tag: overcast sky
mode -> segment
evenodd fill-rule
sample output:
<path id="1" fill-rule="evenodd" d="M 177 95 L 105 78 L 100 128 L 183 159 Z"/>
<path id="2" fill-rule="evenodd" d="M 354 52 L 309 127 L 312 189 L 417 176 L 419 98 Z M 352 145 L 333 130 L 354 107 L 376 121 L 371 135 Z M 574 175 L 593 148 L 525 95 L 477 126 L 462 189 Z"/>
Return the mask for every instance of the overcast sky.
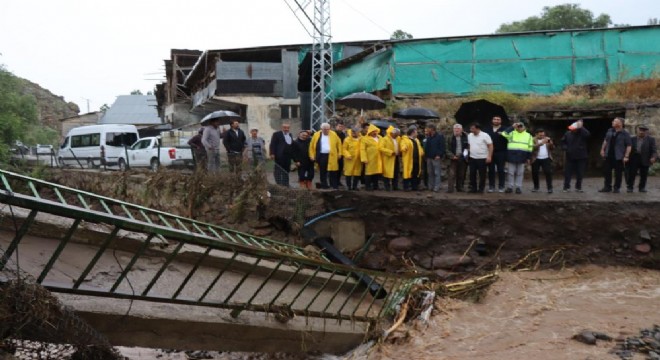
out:
<path id="1" fill-rule="evenodd" d="M 79 105 L 82 113 L 87 112 L 87 101 L 92 112 L 105 103 L 111 105 L 117 95 L 129 94 L 135 88 L 147 92 L 164 79 L 164 59 L 169 58 L 169 49 L 217 49 L 312 42 L 283 0 L 39 0 L 0 0 L 0 63 L 16 75 L 30 80 Z M 331 17 L 334 42 L 361 40 L 386 39 L 395 29 L 402 29 L 417 38 L 494 33 L 500 24 L 540 14 L 542 7 L 562 4 L 568 1 L 541 0 L 411 0 L 399 1 L 355 0 L 331 0 Z M 660 17 L 660 0 L 573 0 L 597 15 L 607 12 L 617 24 L 645 25 L 650 17 Z"/>

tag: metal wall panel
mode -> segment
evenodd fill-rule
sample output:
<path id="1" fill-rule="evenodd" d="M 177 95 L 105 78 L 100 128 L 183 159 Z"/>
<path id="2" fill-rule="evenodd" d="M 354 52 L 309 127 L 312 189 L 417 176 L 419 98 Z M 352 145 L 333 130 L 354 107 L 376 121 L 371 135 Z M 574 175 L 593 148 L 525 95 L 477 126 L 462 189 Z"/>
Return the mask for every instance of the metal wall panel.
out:
<path id="1" fill-rule="evenodd" d="M 285 99 L 298 99 L 298 54 L 297 52 L 282 50 L 282 63 L 283 75 L 282 82 L 282 94 Z"/>
<path id="2" fill-rule="evenodd" d="M 283 68 L 281 63 L 244 62 L 218 62 L 216 66 L 216 76 L 218 80 L 282 80 L 283 76 Z"/>

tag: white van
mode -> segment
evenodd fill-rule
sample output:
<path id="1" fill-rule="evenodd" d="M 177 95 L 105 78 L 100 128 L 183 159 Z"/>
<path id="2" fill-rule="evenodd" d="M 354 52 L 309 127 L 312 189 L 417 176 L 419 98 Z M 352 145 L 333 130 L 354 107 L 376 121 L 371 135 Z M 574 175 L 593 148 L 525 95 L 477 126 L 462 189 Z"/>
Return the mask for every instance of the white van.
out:
<path id="1" fill-rule="evenodd" d="M 71 129 L 61 145 L 58 154 L 58 161 L 61 166 L 69 165 L 76 166 L 85 166 L 89 168 L 104 165 L 112 166 L 118 164 L 118 160 L 121 154 L 125 153 L 125 147 L 129 147 L 139 139 L 137 128 L 133 125 L 109 124 L 84 126 Z"/>

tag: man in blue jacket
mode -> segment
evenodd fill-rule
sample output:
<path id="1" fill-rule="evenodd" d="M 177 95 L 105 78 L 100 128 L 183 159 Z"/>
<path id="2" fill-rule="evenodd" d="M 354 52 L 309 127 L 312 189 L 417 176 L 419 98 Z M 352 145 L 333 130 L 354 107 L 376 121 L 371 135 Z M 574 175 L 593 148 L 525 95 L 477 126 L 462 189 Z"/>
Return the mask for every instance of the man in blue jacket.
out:
<path id="1" fill-rule="evenodd" d="M 445 140 L 443 136 L 437 133 L 436 125 L 432 124 L 428 124 L 425 129 L 426 137 L 424 145 L 425 158 L 426 160 L 428 175 L 428 188 L 433 190 L 435 192 L 439 192 L 441 187 L 441 162 L 442 158 L 445 154 Z"/>

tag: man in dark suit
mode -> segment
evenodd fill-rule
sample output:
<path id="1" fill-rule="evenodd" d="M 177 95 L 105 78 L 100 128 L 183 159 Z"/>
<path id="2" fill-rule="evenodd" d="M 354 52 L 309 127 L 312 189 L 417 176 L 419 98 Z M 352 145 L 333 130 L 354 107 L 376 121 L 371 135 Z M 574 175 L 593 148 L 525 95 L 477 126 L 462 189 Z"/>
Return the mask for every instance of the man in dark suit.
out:
<path id="1" fill-rule="evenodd" d="M 230 129 L 225 134 L 223 138 L 223 144 L 227 152 L 228 156 L 229 169 L 233 172 L 240 172 L 243 155 L 244 149 L 245 151 L 246 136 L 243 131 L 239 127 L 239 120 L 233 120 L 230 125 Z"/>
<path id="2" fill-rule="evenodd" d="M 637 135 L 631 139 L 631 152 L 629 161 L 627 165 L 627 192 L 633 192 L 635 180 L 638 170 L 640 175 L 639 188 L 638 186 L 639 192 L 646 192 L 646 184 L 649 168 L 653 164 L 655 163 L 657 156 L 656 140 L 647 134 L 649 129 L 647 125 L 639 125 L 637 131 Z"/>
<path id="3" fill-rule="evenodd" d="M 286 123 L 281 125 L 282 130 L 274 133 L 271 138 L 269 149 L 270 158 L 275 161 L 274 172 L 274 177 L 277 184 L 288 187 L 289 185 L 289 174 L 292 157 L 292 149 L 293 139 L 290 133 L 290 124 Z"/>

